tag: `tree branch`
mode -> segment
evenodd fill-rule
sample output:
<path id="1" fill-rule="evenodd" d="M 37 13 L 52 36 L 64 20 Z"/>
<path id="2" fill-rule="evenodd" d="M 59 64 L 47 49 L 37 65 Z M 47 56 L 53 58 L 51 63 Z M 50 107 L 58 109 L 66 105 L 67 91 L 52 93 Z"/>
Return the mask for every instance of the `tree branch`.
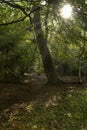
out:
<path id="1" fill-rule="evenodd" d="M 5 26 L 10 25 L 16 23 L 21 22 L 25 20 L 27 16 L 24 16 L 23 18 L 13 21 L 6 23 L 4 23 L 0 24 L 0 26 Z"/>
<path id="2" fill-rule="evenodd" d="M 13 8 L 19 9 L 25 14 L 27 14 L 25 10 L 25 8 L 24 8 L 18 4 L 15 4 L 14 2 L 14 4 L 8 1 L 2 0 L 1 1 L 1 3 L 4 3 L 8 5 Z"/>
<path id="3" fill-rule="evenodd" d="M 40 9 L 40 7 L 38 7 L 30 11 L 31 12 L 27 14 L 25 10 L 25 8 L 24 8 L 18 4 L 14 4 L 8 1 L 2 0 L 0 2 L 0 3 L 4 3 L 8 5 L 13 8 L 18 9 L 20 9 L 25 15 L 23 18 L 13 21 L 5 23 L 0 24 L 0 26 L 3 26 L 12 24 L 20 22 L 25 20 L 26 17 L 29 17 L 30 19 L 30 23 L 31 21 L 31 15 L 30 17 L 31 13 L 32 13 Z"/>
<path id="4" fill-rule="evenodd" d="M 20 22 L 24 21 L 27 17 L 29 17 L 31 21 L 31 15 L 30 17 L 31 13 L 35 12 L 33 11 L 38 11 L 36 10 L 41 9 L 39 7 L 37 8 L 33 10 L 32 9 L 30 13 L 25 15 L 24 17 L 17 20 L 5 23 L 1 23 L 0 26 L 5 26 L 9 25 Z"/>

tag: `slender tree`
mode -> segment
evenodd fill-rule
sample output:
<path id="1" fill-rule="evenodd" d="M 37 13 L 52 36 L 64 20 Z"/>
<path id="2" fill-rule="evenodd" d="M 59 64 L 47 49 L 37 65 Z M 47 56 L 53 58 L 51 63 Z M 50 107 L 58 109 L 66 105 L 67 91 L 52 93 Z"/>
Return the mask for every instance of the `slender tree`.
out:
<path id="1" fill-rule="evenodd" d="M 25 6 L 25 8 L 21 5 L 14 1 L 13 2 L 11 1 L 1 0 L 1 2 L 0 0 L 1 4 L 5 4 L 11 7 L 12 8 L 21 10 L 24 15 L 22 18 L 12 21 L 8 22 L 9 23 L 4 23 L 0 24 L 0 26 L 13 24 L 14 23 L 20 22 L 25 20 L 27 16 L 28 17 L 29 17 L 30 22 L 33 24 L 35 33 L 36 35 L 37 44 L 41 55 L 44 68 L 46 76 L 47 76 L 48 82 L 49 83 L 54 84 L 59 82 L 59 79 L 57 77 L 53 63 L 50 53 L 50 52 L 47 46 L 47 39 L 48 35 L 47 37 L 48 33 L 47 26 L 47 21 L 46 22 L 45 20 L 46 30 L 46 37 L 44 34 L 41 24 L 41 16 L 40 14 L 41 6 L 40 4 L 41 0 L 37 2 L 36 0 L 36 2 L 34 1 L 30 2 L 30 1 L 27 3 L 33 6 L 29 11 L 29 14 L 28 11 L 25 10 L 27 10 Z M 47 19 L 48 13 L 47 11 L 46 16 L 46 21 Z M 32 19 L 31 17 L 31 13 L 32 14 L 34 15 Z M 53 1 L 48 1 L 48 3 L 50 3 Z M 20 0 L 19 2 L 21 2 Z"/>

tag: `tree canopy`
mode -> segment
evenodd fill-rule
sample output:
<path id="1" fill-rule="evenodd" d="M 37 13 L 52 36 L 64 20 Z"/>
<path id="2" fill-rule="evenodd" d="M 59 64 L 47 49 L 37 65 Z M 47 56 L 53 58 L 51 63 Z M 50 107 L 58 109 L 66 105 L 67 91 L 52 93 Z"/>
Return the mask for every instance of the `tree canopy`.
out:
<path id="1" fill-rule="evenodd" d="M 70 71 L 79 70 L 79 80 L 81 80 L 80 72 L 81 70 L 80 66 L 84 65 L 87 66 L 87 1 L 85 0 L 71 0 L 73 1 L 67 0 L 62 1 L 56 0 L 4 0 L 0 0 L 0 47 L 1 63 L 1 67 L 4 71 L 5 67 L 10 65 L 11 66 L 6 68 L 12 68 L 11 72 L 13 70 L 19 74 L 19 71 L 23 70 L 24 71 L 28 70 L 29 66 L 32 68 L 39 68 L 40 64 L 43 71 L 43 67 L 46 75 L 49 83 L 53 83 L 53 84 L 62 82 L 61 81 L 57 75 L 57 68 L 60 68 L 60 65 L 63 66 L 66 64 L 70 69 L 71 67 Z M 63 6 L 67 4 L 67 3 L 71 5 L 73 10 L 71 18 L 68 19 L 64 19 L 61 15 L 61 10 Z M 4 60 L 7 64 L 5 66 Z M 8 73 L 7 71 L 4 72 Z M 13 61 L 13 66 L 12 64 Z"/>

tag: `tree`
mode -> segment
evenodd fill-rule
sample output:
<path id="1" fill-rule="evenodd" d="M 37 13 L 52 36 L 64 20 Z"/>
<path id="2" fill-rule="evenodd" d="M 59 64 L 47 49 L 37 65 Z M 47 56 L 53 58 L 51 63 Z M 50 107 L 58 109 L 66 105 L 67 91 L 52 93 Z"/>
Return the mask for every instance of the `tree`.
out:
<path id="1" fill-rule="evenodd" d="M 38 10 L 34 12 L 33 22 L 34 24 L 34 28 L 36 35 L 37 42 L 38 44 L 38 48 L 39 48 L 43 63 L 45 72 L 49 83 L 57 83 L 58 82 L 57 79 L 58 81 L 57 77 L 54 67 L 50 53 L 47 46 L 47 41 L 45 37 L 44 36 L 43 31 L 41 27 L 40 14 L 40 9 L 38 9 Z M 36 3 L 33 7 L 34 10 L 36 7 Z"/>
<path id="2" fill-rule="evenodd" d="M 57 83 L 58 81 L 58 80 L 55 70 L 52 60 L 49 50 L 47 46 L 47 39 L 44 35 L 41 25 L 40 14 L 41 5 L 40 4 L 41 1 L 37 2 L 32 2 L 30 3 L 28 2 L 29 5 L 27 6 L 31 6 L 32 5 L 33 7 L 31 11 L 29 10 L 31 12 L 27 13 L 28 11 L 26 13 L 26 6 L 25 8 L 19 4 L 15 3 L 17 2 L 2 1 L 1 0 L 1 4 L 6 4 L 11 7 L 17 9 L 21 10 L 22 12 L 22 14 L 23 12 L 25 16 L 22 18 L 21 19 L 10 22 L 4 24 L 4 23 L 0 25 L 10 25 L 10 24 L 22 21 L 27 17 L 29 17 L 29 18 L 34 26 L 34 28 L 36 36 L 37 44 L 40 51 L 40 52 L 42 59 L 43 64 L 46 75 L 49 83 Z M 32 21 L 31 14 L 34 14 L 33 20 Z M 22 2 L 19 1 L 19 3 L 23 4 L 22 3 Z M 24 5 L 25 3 L 27 1 L 24 1 Z"/>
<path id="3" fill-rule="evenodd" d="M 13 19 L 8 19 L 8 17 L 6 17 L 5 21 L 0 24 L 0 26 L 14 24 L 12 23 L 17 23 L 25 20 L 29 25 L 28 30 L 31 31 L 33 30 L 36 36 L 36 39 L 37 43 L 41 56 L 45 72 L 49 83 L 55 83 L 60 82 L 56 74 L 55 69 L 52 58 L 51 59 L 51 54 L 48 48 L 48 45 L 47 45 L 49 38 L 49 34 L 51 34 L 51 30 L 49 33 L 48 23 L 48 19 L 50 20 L 49 16 L 52 15 L 52 24 L 54 20 L 55 22 L 56 27 L 58 22 L 58 21 L 62 22 L 61 30 L 65 29 L 64 34 L 65 36 L 61 38 L 65 38 L 66 41 L 70 42 L 71 41 L 71 38 L 69 38 L 70 40 L 70 41 L 67 40 L 68 37 L 70 37 L 74 38 L 72 37 L 75 36 L 74 40 L 73 40 L 73 44 L 75 39 L 76 42 L 76 39 L 75 38 L 78 38 L 74 34 L 70 33 L 73 27 L 72 24 L 76 22 L 69 21 L 69 23 L 68 25 L 66 20 L 65 22 L 61 17 L 60 19 L 59 10 L 60 8 L 63 2 L 64 1 L 59 2 L 58 0 L 52 1 L 54 0 L 47 0 L 49 1 L 43 0 L 38 0 L 40 1 L 32 0 L 33 1 L 29 0 L 30 1 L 24 0 L 22 1 L 18 0 L 14 1 L 6 0 L 0 0 L 1 5 L 2 9 L 1 10 L 7 9 L 7 13 L 8 12 L 8 8 L 10 9 L 10 13 L 13 12 L 13 14 L 11 14 L 12 18 Z M 85 15 L 86 18 L 86 13 L 85 9 L 82 13 L 81 9 L 82 11 L 81 5 L 84 4 L 84 5 L 86 4 L 85 1 L 80 0 L 80 4 L 78 1 L 74 1 L 74 0 L 72 2 L 70 1 L 68 0 L 64 3 L 69 2 L 71 2 L 71 3 L 74 7 L 75 12 L 78 17 L 82 16 L 80 15 Z M 46 2 L 46 4 L 44 5 L 41 4 L 41 2 Z M 67 29 L 69 33 L 69 36 L 67 36 Z M 15 15 L 15 14 L 17 14 L 17 19 Z M 64 23 L 65 27 L 63 25 Z M 44 26 L 44 27 L 42 26 L 43 24 Z M 9 13 L 8 16 L 10 15 Z M 59 24 L 61 24 L 60 22 Z M 64 42 L 64 40 L 62 41 Z M 62 43 L 64 44 L 66 43 Z M 5 13 L 6 15 L 6 12 Z M 55 33 L 55 30 L 54 31 Z"/>

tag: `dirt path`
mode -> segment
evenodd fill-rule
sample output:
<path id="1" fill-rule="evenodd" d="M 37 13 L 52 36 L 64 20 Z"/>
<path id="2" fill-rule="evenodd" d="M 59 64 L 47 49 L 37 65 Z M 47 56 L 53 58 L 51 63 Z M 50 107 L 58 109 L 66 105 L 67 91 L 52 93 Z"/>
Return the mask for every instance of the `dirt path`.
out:
<path id="1" fill-rule="evenodd" d="M 42 99 L 43 101 L 43 98 L 49 98 L 46 96 L 51 96 L 55 94 L 57 92 L 63 92 L 65 93 L 71 91 L 76 91 L 80 89 L 85 89 L 87 88 L 87 84 L 63 84 L 59 86 L 58 85 L 56 86 L 48 86 L 44 84 L 47 83 L 43 80 L 45 82 L 40 81 L 42 80 L 35 81 L 37 80 L 33 81 L 27 84 L 3 84 L 5 83 L 1 84 L 0 85 L 0 110 L 4 109 L 16 103 L 30 102 L 34 100 L 38 100 Z"/>

